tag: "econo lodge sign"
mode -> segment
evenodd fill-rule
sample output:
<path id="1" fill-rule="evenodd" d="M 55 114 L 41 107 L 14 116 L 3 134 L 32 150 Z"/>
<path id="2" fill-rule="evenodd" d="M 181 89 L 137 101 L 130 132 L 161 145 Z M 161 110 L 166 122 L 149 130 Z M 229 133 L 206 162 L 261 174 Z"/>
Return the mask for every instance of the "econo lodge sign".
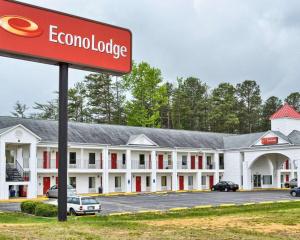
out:
<path id="1" fill-rule="evenodd" d="M 90 20 L 58 12 L 13 1 L 5 0 L 0 0 L 0 53 L 1 55 L 54 64 L 61 62 L 69 63 L 71 67 L 96 71 L 105 71 L 120 74 L 128 73 L 131 69 L 132 53 L 132 39 L 131 32 L 127 29 L 122 28 Z"/>

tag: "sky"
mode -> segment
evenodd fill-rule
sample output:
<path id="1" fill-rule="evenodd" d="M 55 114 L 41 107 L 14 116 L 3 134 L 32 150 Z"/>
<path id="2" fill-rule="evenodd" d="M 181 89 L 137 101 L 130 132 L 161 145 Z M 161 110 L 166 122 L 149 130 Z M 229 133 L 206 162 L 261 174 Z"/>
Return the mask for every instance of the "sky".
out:
<path id="1" fill-rule="evenodd" d="M 213 88 L 222 82 L 238 83 L 248 79 L 257 81 L 261 88 L 263 100 L 273 95 L 283 99 L 291 92 L 300 91 L 300 13 L 300 1 L 296 0 L 194 0 L 60 0 L 24 0 L 24 2 L 128 28 L 133 32 L 133 58 L 136 62 L 145 61 L 153 66 L 161 69 L 164 81 L 175 82 L 177 77 L 196 76 Z M 16 100 L 31 107 L 37 102 L 43 103 L 54 98 L 54 91 L 58 91 L 58 67 L 54 66 L 0 57 L 0 115 L 10 115 Z M 73 86 L 77 82 L 82 80 L 89 72 L 70 69 L 69 86 Z"/>

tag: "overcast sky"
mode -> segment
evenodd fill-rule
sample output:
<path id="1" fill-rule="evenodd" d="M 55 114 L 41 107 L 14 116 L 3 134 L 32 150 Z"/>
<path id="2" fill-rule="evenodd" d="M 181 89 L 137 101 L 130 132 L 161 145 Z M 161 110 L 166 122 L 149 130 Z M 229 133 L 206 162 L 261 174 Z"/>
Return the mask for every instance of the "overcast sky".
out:
<path id="1" fill-rule="evenodd" d="M 117 25 L 131 29 L 133 36 L 133 59 L 138 62 L 143 60 L 162 70 L 165 81 L 175 81 L 177 77 L 195 76 L 206 82 L 213 87 L 224 81 L 235 84 L 246 79 L 254 79 L 260 84 L 263 98 L 275 95 L 283 98 L 291 92 L 299 91 L 300 69 L 300 0 L 294 0 L 168 0 L 62 0 L 26 0 L 25 2 Z M 53 98 L 58 86 L 58 67 L 0 57 L 1 86 L 0 97 L 0 115 L 9 115 L 17 99 L 31 107 L 34 102 L 44 102 Z M 70 86 L 81 80 L 89 72 L 70 70 Z"/>

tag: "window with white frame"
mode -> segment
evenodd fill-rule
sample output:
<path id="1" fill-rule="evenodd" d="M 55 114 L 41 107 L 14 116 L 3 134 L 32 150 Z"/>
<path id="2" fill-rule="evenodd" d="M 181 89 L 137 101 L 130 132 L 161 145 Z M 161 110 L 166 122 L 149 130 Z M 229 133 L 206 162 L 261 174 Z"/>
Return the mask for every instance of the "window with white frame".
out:
<path id="1" fill-rule="evenodd" d="M 116 190 L 117 188 L 121 188 L 121 176 L 115 176 L 115 186 Z"/>
<path id="2" fill-rule="evenodd" d="M 145 165 L 145 155 L 144 154 L 140 154 L 139 157 L 139 165 Z"/>
<path id="3" fill-rule="evenodd" d="M 182 166 L 187 166 L 187 156 L 186 155 L 182 155 Z"/>
<path id="4" fill-rule="evenodd" d="M 272 175 L 263 175 L 263 184 L 266 185 L 271 185 L 272 183 Z"/>
<path id="5" fill-rule="evenodd" d="M 95 189 L 95 177 L 89 177 L 89 189 Z"/>
<path id="6" fill-rule="evenodd" d="M 124 152 L 122 155 L 122 165 L 126 165 L 126 154 Z"/>
<path id="7" fill-rule="evenodd" d="M 168 155 L 168 166 L 172 166 L 172 155 Z"/>
<path id="8" fill-rule="evenodd" d="M 167 176 L 161 176 L 161 186 L 163 187 L 167 187 Z"/>
<path id="9" fill-rule="evenodd" d="M 76 152 L 70 152 L 69 155 L 69 163 L 72 164 L 76 164 Z"/>
<path id="10" fill-rule="evenodd" d="M 150 176 L 146 176 L 146 187 L 150 187 Z"/>
<path id="11" fill-rule="evenodd" d="M 202 185 L 206 185 L 206 176 L 203 176 L 201 177 Z"/>
<path id="12" fill-rule="evenodd" d="M 96 160 L 96 155 L 93 151 L 93 153 L 89 153 L 89 164 L 94 165 Z"/>
<path id="13" fill-rule="evenodd" d="M 76 177 L 69 177 L 69 184 L 75 188 L 76 188 Z"/>
<path id="14" fill-rule="evenodd" d="M 193 185 L 193 176 L 188 176 L 188 186 L 192 187 Z"/>

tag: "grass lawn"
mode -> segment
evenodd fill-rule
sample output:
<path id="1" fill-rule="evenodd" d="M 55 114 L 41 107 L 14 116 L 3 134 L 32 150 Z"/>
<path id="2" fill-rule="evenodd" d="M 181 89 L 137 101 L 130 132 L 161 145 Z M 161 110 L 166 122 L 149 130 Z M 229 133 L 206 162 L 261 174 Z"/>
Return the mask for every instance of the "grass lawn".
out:
<path id="1" fill-rule="evenodd" d="M 166 213 L 148 213 L 132 215 L 112 216 L 107 217 L 99 216 L 70 217 L 67 223 L 58 223 L 55 218 L 44 218 L 25 215 L 18 213 L 0 213 L 0 239 L 107 239 L 204 239 L 228 239 L 232 240 L 237 239 L 300 239 L 300 202 L 283 203 L 265 204 L 204 209 L 193 209 L 177 211 Z"/>

